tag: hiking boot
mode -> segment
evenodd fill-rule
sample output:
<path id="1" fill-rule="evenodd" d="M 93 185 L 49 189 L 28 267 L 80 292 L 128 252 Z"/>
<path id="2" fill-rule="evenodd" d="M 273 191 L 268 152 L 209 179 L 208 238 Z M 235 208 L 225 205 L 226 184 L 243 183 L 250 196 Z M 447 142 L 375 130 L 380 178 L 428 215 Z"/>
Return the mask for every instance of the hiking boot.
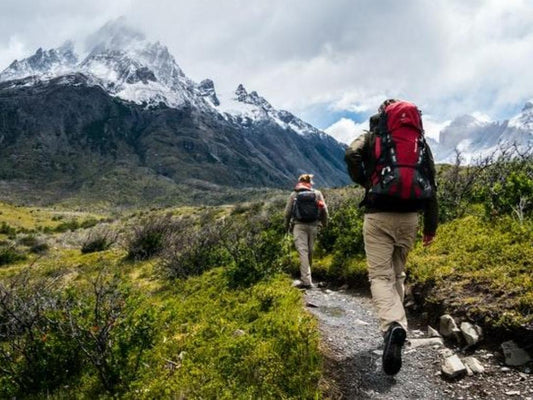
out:
<path id="1" fill-rule="evenodd" d="M 312 283 L 310 284 L 302 284 L 298 287 L 301 289 L 305 289 L 308 290 L 316 288 L 316 285 Z"/>
<path id="2" fill-rule="evenodd" d="M 402 364 L 401 355 L 402 347 L 406 338 L 406 331 L 399 323 L 394 322 L 389 328 L 385 334 L 384 339 L 384 347 L 382 361 L 384 372 L 388 375 L 395 375 L 400 371 Z"/>

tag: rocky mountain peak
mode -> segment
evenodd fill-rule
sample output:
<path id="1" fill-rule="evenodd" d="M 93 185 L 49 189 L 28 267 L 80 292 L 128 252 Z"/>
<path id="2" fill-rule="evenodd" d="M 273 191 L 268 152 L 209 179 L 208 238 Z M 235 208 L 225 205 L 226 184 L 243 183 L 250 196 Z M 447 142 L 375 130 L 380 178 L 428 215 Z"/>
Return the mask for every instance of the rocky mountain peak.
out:
<path id="1" fill-rule="evenodd" d="M 73 67 L 78 61 L 78 59 L 74 52 L 72 42 L 68 41 L 60 47 L 56 49 L 45 50 L 40 48 L 31 56 L 20 61 L 16 60 L 11 63 L 10 66 L 0 73 L 0 81 L 18 79 L 30 76 L 37 75 L 61 73 L 68 69 Z"/>
<path id="2" fill-rule="evenodd" d="M 219 106 L 220 102 L 218 98 L 217 97 L 214 85 L 214 82 L 210 79 L 203 79 L 198 86 L 198 90 L 201 96 L 206 98 L 209 99 L 214 106 Z"/>
<path id="3" fill-rule="evenodd" d="M 259 107 L 260 108 L 266 111 L 272 110 L 273 108 L 271 104 L 267 100 L 262 97 L 255 91 L 248 93 L 242 84 L 239 84 L 235 92 L 236 98 L 237 101 Z"/>
<path id="4" fill-rule="evenodd" d="M 244 102 L 248 94 L 246 90 L 243 85 L 244 84 L 239 84 L 236 90 L 235 91 L 235 95 L 237 96 L 237 100 L 243 102 Z"/>

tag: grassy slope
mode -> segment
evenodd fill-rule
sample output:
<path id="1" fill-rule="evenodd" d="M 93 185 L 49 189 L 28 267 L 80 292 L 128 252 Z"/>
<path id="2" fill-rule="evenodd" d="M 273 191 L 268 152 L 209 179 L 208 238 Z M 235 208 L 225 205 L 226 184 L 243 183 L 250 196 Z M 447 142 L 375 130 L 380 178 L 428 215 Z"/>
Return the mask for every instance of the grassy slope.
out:
<path id="1" fill-rule="evenodd" d="M 318 383 L 321 375 L 321 360 L 318 349 L 319 336 L 315 321 L 301 308 L 301 293 L 290 286 L 290 279 L 283 275 L 245 289 L 235 290 L 229 288 L 222 267 L 184 281 L 170 282 L 160 277 L 157 268 L 158 261 L 125 262 L 126 251 L 118 246 L 103 252 L 82 255 L 71 236 L 78 235 L 81 239 L 87 231 L 79 228 L 76 232 L 58 233 L 54 232 L 40 233 L 46 240 L 55 243 L 45 255 L 28 254 L 27 260 L 0 267 L 0 281 L 5 281 L 30 267 L 32 277 L 60 278 L 62 287 L 83 288 L 104 269 L 110 274 L 119 274 L 123 282 L 130 286 L 140 299 L 139 310 L 150 309 L 156 317 L 154 346 L 143 358 L 143 362 L 136 379 L 122 396 L 126 398 L 169 398 L 173 397 L 245 399 L 252 398 L 314 398 L 319 395 Z M 2 204 L 0 216 L 9 216 L 10 227 L 34 230 L 37 226 L 55 227 L 59 221 L 51 219 L 57 215 L 53 210 L 36 210 Z M 68 389 L 62 389 L 55 395 L 79 398 L 105 397 L 94 372 L 88 371 Z M 229 208 L 186 208 L 137 213 L 136 218 L 165 214 L 181 215 L 185 214 L 218 216 L 228 213 Z M 119 223 L 126 231 L 131 222 L 127 217 Z M 87 214 L 80 214 L 81 221 Z"/>
<path id="2" fill-rule="evenodd" d="M 528 326 L 533 330 L 533 221 L 525 221 L 522 225 L 508 216 L 492 221 L 485 221 L 480 217 L 468 216 L 442 225 L 439 229 L 438 238 L 433 245 L 427 248 L 418 245 L 409 257 L 408 268 L 411 282 L 420 285 L 428 285 L 432 287 L 430 294 L 432 302 L 444 302 L 450 310 L 460 310 L 473 319 L 481 321 L 490 326 L 515 328 L 519 326 Z"/>

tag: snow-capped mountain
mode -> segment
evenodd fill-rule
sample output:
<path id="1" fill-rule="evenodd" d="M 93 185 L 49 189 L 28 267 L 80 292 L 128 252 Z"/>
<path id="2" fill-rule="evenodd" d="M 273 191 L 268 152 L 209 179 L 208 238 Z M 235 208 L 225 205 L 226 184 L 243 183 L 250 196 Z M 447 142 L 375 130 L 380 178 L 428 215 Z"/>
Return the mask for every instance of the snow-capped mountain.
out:
<path id="1" fill-rule="evenodd" d="M 122 19 L 105 26 L 88 39 L 87 54 L 78 56 L 71 42 L 52 50 L 39 50 L 32 56 L 13 63 L 0 74 L 0 186 L 0 198 L 23 188 L 22 199 L 35 195 L 42 201 L 56 201 L 58 197 L 79 196 L 99 200 L 101 196 L 108 196 L 112 202 L 128 202 L 137 195 L 150 202 L 155 196 L 161 199 L 187 198 L 191 201 L 200 201 L 191 188 L 201 187 L 211 191 L 219 187 L 291 187 L 300 173 L 313 173 L 318 186 L 338 186 L 350 182 L 343 159 L 345 147 L 334 139 L 286 111 L 276 109 L 255 91 L 248 92 L 241 84 L 231 95 L 218 94 L 210 78 L 197 83 L 188 78 L 164 45 L 147 41 L 142 34 L 127 27 Z"/>
<path id="2" fill-rule="evenodd" d="M 488 156 L 496 155 L 503 150 L 514 146 L 520 149 L 533 149 L 533 101 L 528 101 L 519 114 L 512 118 L 501 122 L 481 120 L 471 115 L 463 115 L 454 120 L 440 132 L 438 142 L 431 140 L 429 142 L 437 162 L 442 163 L 454 163 L 458 151 L 464 163 L 473 163 Z"/>
<path id="3" fill-rule="evenodd" d="M 69 41 L 62 46 L 56 49 L 46 50 L 39 48 L 34 55 L 20 61 L 16 60 L 12 62 L 10 66 L 0 73 L 0 81 L 8 81 L 32 76 L 39 77 L 44 79 L 57 76 L 68 73 L 75 69 L 78 62 L 78 58 L 74 52 L 73 43 Z"/>
<path id="4" fill-rule="evenodd" d="M 84 74 L 87 78 L 87 84 L 99 86 L 112 95 L 128 101 L 147 106 L 156 106 L 162 103 L 169 107 L 176 108 L 186 105 L 205 111 L 221 114 L 225 119 L 241 123 L 246 126 L 266 120 L 273 121 L 284 129 L 288 129 L 303 135 L 310 134 L 325 136 L 325 134 L 286 111 L 276 109 L 255 91 L 248 93 L 243 85 L 239 85 L 235 92 L 229 96 L 219 97 L 216 92 L 213 81 L 207 79 L 197 84 L 186 76 L 166 47 L 158 42 L 154 43 L 148 42 L 143 34 L 129 27 L 122 17 L 107 24 L 87 40 L 90 50 L 87 56 L 80 61 L 74 51 L 73 44 L 69 42 L 57 49 L 45 50 L 39 49 L 32 57 L 19 61 L 15 61 L 0 74 L 0 82 L 21 79 L 26 79 L 26 84 L 45 83 L 52 79 L 70 74 Z"/>

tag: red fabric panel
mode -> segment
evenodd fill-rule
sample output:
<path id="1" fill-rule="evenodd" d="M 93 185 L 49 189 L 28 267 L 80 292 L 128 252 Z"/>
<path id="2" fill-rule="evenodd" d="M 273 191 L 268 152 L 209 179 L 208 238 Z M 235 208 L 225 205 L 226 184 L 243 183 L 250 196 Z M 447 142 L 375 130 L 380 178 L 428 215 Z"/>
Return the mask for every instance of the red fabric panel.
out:
<path id="1" fill-rule="evenodd" d="M 381 137 L 377 136 L 375 140 L 375 160 L 378 160 L 381 154 Z"/>

